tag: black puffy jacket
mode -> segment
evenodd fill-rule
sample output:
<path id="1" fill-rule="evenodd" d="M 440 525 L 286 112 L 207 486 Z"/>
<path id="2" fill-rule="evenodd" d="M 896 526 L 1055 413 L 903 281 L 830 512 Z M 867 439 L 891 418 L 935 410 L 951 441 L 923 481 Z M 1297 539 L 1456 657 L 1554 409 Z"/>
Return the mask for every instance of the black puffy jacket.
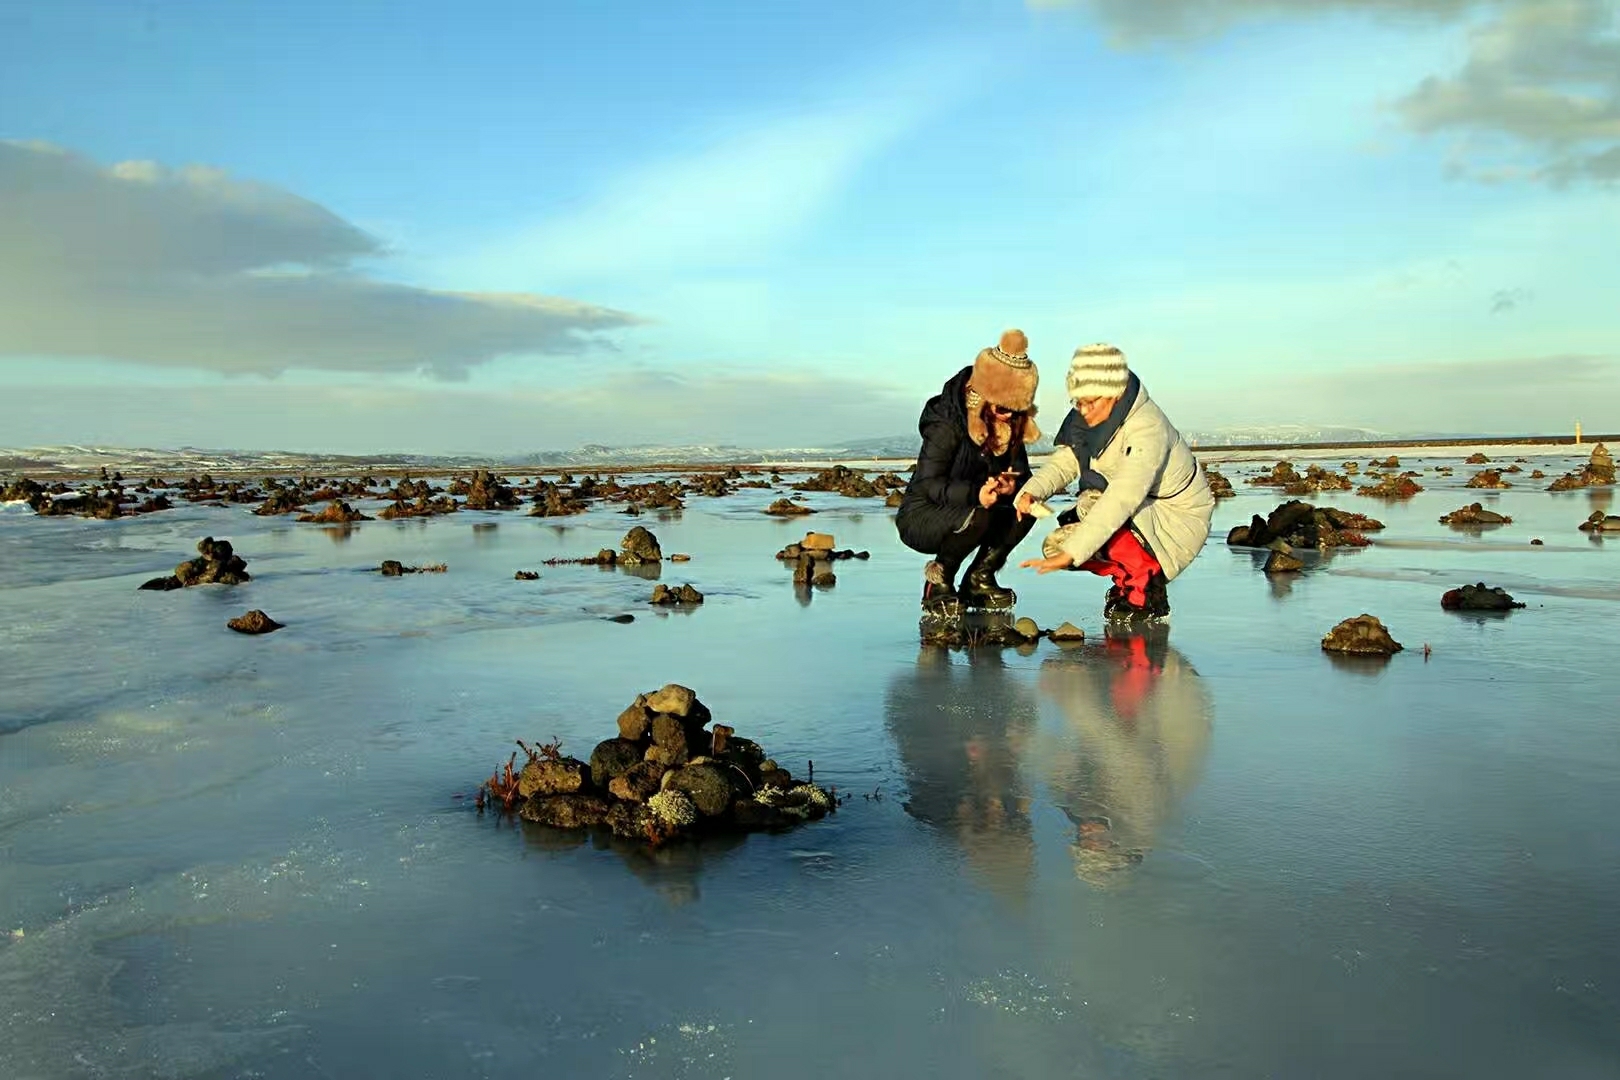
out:
<path id="1" fill-rule="evenodd" d="M 1031 474 L 1026 447 L 1020 443 L 998 458 L 973 442 L 968 433 L 965 394 L 973 367 L 965 367 L 949 380 L 939 393 L 925 404 L 918 424 L 923 444 L 896 519 L 902 542 L 923 553 L 936 553 L 947 536 L 961 527 L 973 509 L 979 507 L 978 493 L 992 473 L 1010 469 L 1017 473 L 1020 488 Z"/>

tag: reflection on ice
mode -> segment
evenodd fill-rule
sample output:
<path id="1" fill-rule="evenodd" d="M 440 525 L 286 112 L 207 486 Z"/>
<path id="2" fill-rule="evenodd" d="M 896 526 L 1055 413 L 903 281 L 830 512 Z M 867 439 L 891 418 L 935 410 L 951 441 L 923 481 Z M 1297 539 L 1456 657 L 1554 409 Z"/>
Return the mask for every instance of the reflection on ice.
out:
<path id="1" fill-rule="evenodd" d="M 1039 678 L 1040 693 L 1057 706 L 1064 725 L 1062 735 L 1040 755 L 1053 798 L 1077 829 L 1072 850 L 1077 877 L 1097 887 L 1116 883 L 1114 873 L 1134 865 L 1152 848 L 1159 830 L 1198 781 L 1209 748 L 1213 710 L 1209 690 L 1184 656 L 1169 643 L 1167 626 L 1120 633 L 1109 632 L 1102 646 L 1053 656 L 1042 663 Z"/>

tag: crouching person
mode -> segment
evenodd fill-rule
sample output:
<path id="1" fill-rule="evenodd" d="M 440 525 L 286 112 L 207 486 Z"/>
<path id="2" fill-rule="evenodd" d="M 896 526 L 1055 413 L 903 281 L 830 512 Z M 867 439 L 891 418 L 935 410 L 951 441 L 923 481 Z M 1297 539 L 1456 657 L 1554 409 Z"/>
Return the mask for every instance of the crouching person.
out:
<path id="1" fill-rule="evenodd" d="M 1113 579 L 1104 607 L 1105 620 L 1155 620 L 1169 615 L 1167 585 L 1196 557 L 1208 537 L 1215 501 L 1204 474 L 1188 445 L 1130 370 L 1122 352 L 1111 345 L 1089 345 L 1076 350 L 1067 375 L 1067 389 L 1073 408 L 1059 430 L 1052 458 L 1022 487 L 1014 502 L 1020 517 L 1078 480 L 1080 496 L 1075 507 L 1058 516 L 1059 526 L 1043 543 L 1043 557 L 1021 563 L 1045 573 L 1065 569 L 1084 570 Z"/>
<path id="2" fill-rule="evenodd" d="M 961 369 L 923 408 L 919 423 L 922 444 L 918 462 L 905 491 L 896 521 L 900 537 L 908 547 L 932 557 L 924 570 L 923 609 L 930 614 L 955 615 L 965 607 L 1010 607 L 1017 598 L 994 577 L 1034 523 L 1014 510 L 1014 493 L 1032 476 L 1025 445 L 1040 437 L 1034 418 L 1038 371 L 1027 355 L 1027 339 L 1021 331 L 1008 330 L 996 346 L 982 350 L 971 366 Z M 971 557 L 959 594 L 955 586 L 958 569 Z"/>

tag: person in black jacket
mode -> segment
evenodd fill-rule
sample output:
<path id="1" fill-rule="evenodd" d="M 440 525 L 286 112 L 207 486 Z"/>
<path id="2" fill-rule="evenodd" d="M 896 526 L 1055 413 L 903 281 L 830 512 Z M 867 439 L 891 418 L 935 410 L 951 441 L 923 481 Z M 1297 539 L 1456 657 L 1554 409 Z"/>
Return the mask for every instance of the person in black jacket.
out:
<path id="1" fill-rule="evenodd" d="M 933 556 L 924 571 L 923 609 L 934 614 L 957 614 L 964 607 L 1009 607 L 1016 595 L 996 582 L 995 575 L 1034 523 L 1032 518 L 1015 513 L 1012 497 L 1032 475 L 1026 447 L 1040 437 L 1034 418 L 1038 371 L 1027 355 L 1028 340 L 1021 330 L 1007 330 L 997 346 L 982 350 L 972 365 L 961 370 L 924 407 L 918 424 L 923 444 L 896 519 L 901 540 L 912 549 Z M 972 555 L 959 595 L 954 584 L 958 568 Z"/>

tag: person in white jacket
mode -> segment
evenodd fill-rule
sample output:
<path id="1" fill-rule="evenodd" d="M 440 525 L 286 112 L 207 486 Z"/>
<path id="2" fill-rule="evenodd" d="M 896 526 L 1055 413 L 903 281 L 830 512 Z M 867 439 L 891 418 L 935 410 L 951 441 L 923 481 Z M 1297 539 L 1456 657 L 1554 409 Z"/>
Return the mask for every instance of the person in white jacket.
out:
<path id="1" fill-rule="evenodd" d="M 1043 542 L 1043 557 L 1020 564 L 1043 573 L 1064 569 L 1084 570 L 1113 579 L 1104 608 L 1105 620 L 1155 620 L 1169 615 L 1167 585 L 1189 565 L 1208 538 L 1215 502 L 1207 479 L 1188 445 L 1130 370 L 1123 352 L 1111 345 L 1097 344 L 1076 349 L 1066 378 L 1073 409 L 1058 432 L 1053 456 L 1023 485 L 1015 500 L 1015 510 L 1023 515 L 1078 480 L 1080 496 L 1076 506 L 1059 516 L 1060 526 Z"/>

